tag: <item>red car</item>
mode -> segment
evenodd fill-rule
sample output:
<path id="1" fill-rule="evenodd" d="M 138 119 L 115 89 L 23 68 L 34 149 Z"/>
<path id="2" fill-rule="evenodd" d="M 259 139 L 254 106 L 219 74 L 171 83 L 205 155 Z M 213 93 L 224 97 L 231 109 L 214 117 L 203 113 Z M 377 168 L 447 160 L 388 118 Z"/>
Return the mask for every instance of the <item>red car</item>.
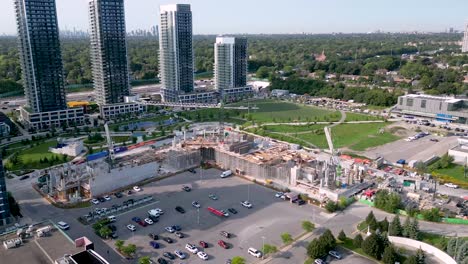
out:
<path id="1" fill-rule="evenodd" d="M 147 223 L 142 220 L 141 220 L 137 222 L 140 226 L 145 227 L 147 226 Z"/>
<path id="2" fill-rule="evenodd" d="M 222 248 L 227 249 L 228 249 L 228 245 L 223 240 L 219 240 L 218 242 L 218 246 L 219 244 Z"/>
<path id="3" fill-rule="evenodd" d="M 208 244 L 206 242 L 202 241 L 200 241 L 199 244 L 202 248 L 208 248 Z"/>

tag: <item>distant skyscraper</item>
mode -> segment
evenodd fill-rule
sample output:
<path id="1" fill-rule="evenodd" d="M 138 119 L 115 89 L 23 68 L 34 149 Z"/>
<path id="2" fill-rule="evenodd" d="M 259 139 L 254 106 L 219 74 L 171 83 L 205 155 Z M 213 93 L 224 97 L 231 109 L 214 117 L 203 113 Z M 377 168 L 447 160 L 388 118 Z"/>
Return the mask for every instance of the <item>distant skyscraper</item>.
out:
<path id="1" fill-rule="evenodd" d="M 462 52 L 468 52 L 468 23 L 466 23 L 465 26 L 464 36 L 462 46 Z"/>
<path id="2" fill-rule="evenodd" d="M 89 0 L 89 6 L 90 35 L 91 47 L 91 58 L 94 88 L 95 89 L 96 101 L 99 105 L 104 105 L 120 103 L 124 103 L 124 96 L 128 96 L 130 91 L 126 37 L 126 33 L 124 7 L 124 0 Z"/>
<path id="3" fill-rule="evenodd" d="M 215 87 L 222 95 L 226 89 L 246 86 L 247 80 L 247 38 L 229 37 L 217 37 L 214 45 L 215 59 L 214 71 L 215 73 Z"/>
<path id="4" fill-rule="evenodd" d="M 64 84 L 64 75 L 60 45 L 55 0 L 14 0 L 17 22 L 19 53 L 22 70 L 22 78 L 25 91 L 27 110 L 32 113 L 36 113 L 62 110 L 67 108 Z"/>
<path id="5" fill-rule="evenodd" d="M 0 155 L 0 226 L 4 225 L 9 224 L 10 220 L 11 220 L 10 215 L 9 205 L 7 192 L 6 188 L 5 175 L 3 165 L 2 158 Z"/>
<path id="6" fill-rule="evenodd" d="M 193 91 L 194 81 L 193 49 L 192 40 L 192 14 L 190 5 L 186 4 L 176 4 L 174 5 L 164 5 L 160 6 L 159 42 L 160 74 L 162 82 L 163 92 L 163 97 L 165 101 L 177 101 L 179 93 L 188 93 Z"/>

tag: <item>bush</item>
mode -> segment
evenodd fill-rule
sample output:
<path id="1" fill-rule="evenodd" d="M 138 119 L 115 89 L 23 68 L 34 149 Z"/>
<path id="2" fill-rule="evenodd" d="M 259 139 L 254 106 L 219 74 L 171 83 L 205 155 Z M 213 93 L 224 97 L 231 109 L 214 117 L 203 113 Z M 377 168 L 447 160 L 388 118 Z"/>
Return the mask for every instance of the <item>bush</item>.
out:
<path id="1" fill-rule="evenodd" d="M 353 240 L 353 245 L 357 248 L 361 248 L 363 240 L 363 238 L 361 234 L 357 234 Z"/>
<path id="2" fill-rule="evenodd" d="M 393 246 L 389 246 L 385 248 L 382 258 L 382 262 L 385 264 L 394 264 L 399 261 L 399 257 Z"/>
<path id="3" fill-rule="evenodd" d="M 345 241 L 347 237 L 343 230 L 341 230 L 337 238 L 341 241 Z"/>
<path id="4" fill-rule="evenodd" d="M 243 258 L 239 256 L 236 256 L 232 258 L 231 263 L 234 264 L 244 264 L 246 263 L 244 258 Z"/>
<path id="5" fill-rule="evenodd" d="M 374 200 L 375 207 L 383 210 L 390 213 L 395 213 L 397 210 L 402 208 L 401 198 L 399 194 L 395 193 L 391 193 L 386 190 L 379 190 L 376 194 Z"/>
<path id="6" fill-rule="evenodd" d="M 337 203 L 336 203 L 332 201 L 328 201 L 326 205 L 325 204 L 325 208 L 328 212 L 332 213 L 338 210 L 338 206 Z"/>
<path id="7" fill-rule="evenodd" d="M 266 244 L 264 245 L 262 250 L 265 255 L 267 254 L 276 253 L 278 250 L 276 246 L 268 244 Z"/>
<path id="8" fill-rule="evenodd" d="M 373 233 L 367 237 L 362 243 L 362 249 L 365 253 L 374 258 L 378 260 L 380 260 L 382 256 L 385 247 L 383 242 L 384 242 L 380 236 L 374 233 Z"/>
<path id="9" fill-rule="evenodd" d="M 303 221 L 302 224 L 302 228 L 307 232 L 312 232 L 314 230 L 315 226 L 312 222 L 308 221 Z"/>
<path id="10" fill-rule="evenodd" d="M 439 208 L 431 208 L 433 209 L 423 210 L 422 209 L 421 213 L 424 219 L 425 220 L 433 222 L 440 222 L 442 218 L 441 219 L 441 214 Z"/>
<path id="11" fill-rule="evenodd" d="M 290 234 L 288 233 L 283 233 L 282 235 L 281 233 L 281 238 L 284 244 L 288 244 L 292 242 L 293 240 Z"/>

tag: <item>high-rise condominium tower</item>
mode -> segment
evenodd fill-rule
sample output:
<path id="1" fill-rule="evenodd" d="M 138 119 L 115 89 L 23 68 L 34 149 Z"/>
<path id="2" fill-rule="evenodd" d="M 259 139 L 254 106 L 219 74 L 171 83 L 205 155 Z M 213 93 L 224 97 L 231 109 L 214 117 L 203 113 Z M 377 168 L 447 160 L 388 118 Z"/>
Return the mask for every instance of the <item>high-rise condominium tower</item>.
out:
<path id="1" fill-rule="evenodd" d="M 462 52 L 468 52 L 468 23 L 466 23 L 465 26 L 464 36 L 462 44 Z"/>
<path id="2" fill-rule="evenodd" d="M 15 0 L 14 2 L 17 20 L 18 39 L 19 47 L 19 53 L 22 70 L 22 76 L 25 92 L 27 109 L 32 113 L 46 112 L 67 109 L 64 82 L 64 73 L 60 45 L 55 0 Z"/>
<path id="3" fill-rule="evenodd" d="M 160 74 L 162 82 L 164 101 L 177 101 L 179 93 L 188 93 L 193 91 L 194 81 L 193 47 L 192 44 L 192 14 L 190 5 L 186 4 L 177 4 L 173 5 L 164 5 L 160 6 L 159 44 Z"/>
<path id="4" fill-rule="evenodd" d="M 127 53 L 124 0 L 89 0 L 89 12 L 91 51 L 91 57 L 93 80 L 97 104 L 102 105 L 115 104 L 124 102 L 124 96 L 128 96 L 130 92 L 129 75 Z"/>
<path id="5" fill-rule="evenodd" d="M 222 95 L 226 89 L 246 86 L 247 80 L 247 38 L 231 37 L 217 37 L 214 45 L 215 59 L 214 72 L 215 70 L 215 87 Z"/>

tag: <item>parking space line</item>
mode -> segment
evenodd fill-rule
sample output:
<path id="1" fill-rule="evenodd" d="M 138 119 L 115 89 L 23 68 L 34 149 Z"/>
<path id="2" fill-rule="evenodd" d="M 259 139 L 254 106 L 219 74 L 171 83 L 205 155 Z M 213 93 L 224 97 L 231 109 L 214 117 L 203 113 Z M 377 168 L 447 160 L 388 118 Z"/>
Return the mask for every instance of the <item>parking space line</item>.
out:
<path id="1" fill-rule="evenodd" d="M 50 261 L 52 263 L 54 263 L 54 261 L 44 249 L 40 245 L 37 241 L 37 239 L 34 239 L 34 242 L 43 253 Z"/>
<path id="2" fill-rule="evenodd" d="M 61 229 L 51 220 L 49 219 L 48 221 L 60 232 L 73 244 L 75 243 L 74 240 L 73 240 Z"/>

